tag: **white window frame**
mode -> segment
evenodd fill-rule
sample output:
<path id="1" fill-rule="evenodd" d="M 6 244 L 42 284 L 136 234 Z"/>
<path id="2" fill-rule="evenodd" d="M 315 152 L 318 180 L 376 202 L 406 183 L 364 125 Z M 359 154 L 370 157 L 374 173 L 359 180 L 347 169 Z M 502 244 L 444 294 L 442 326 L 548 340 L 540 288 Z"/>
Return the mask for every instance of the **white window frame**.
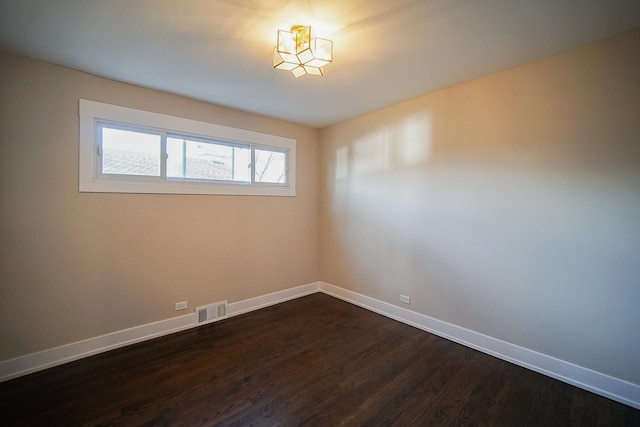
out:
<path id="1" fill-rule="evenodd" d="M 79 104 L 79 192 L 174 194 L 208 194 L 231 195 L 287 196 L 296 196 L 296 140 L 288 138 L 235 128 L 136 109 L 80 99 Z M 286 153 L 287 163 L 287 178 L 285 184 L 273 183 L 260 183 L 254 181 L 255 174 L 252 166 L 250 173 L 251 179 L 250 183 L 181 179 L 171 179 L 131 175 L 101 176 L 98 152 L 100 142 L 99 123 L 112 123 L 117 126 L 151 130 L 172 135 L 182 135 L 213 140 L 225 141 L 250 146 L 252 151 L 251 158 L 255 149 L 263 149 Z M 165 163 L 166 150 L 162 155 Z"/>

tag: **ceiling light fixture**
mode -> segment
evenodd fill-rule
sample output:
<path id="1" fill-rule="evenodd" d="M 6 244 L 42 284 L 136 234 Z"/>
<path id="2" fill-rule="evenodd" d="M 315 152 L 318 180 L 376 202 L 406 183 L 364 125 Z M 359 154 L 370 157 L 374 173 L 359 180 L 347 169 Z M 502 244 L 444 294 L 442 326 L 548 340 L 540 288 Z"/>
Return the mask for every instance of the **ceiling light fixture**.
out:
<path id="1" fill-rule="evenodd" d="M 311 26 L 296 26 L 292 26 L 290 31 L 282 30 L 278 30 L 277 44 L 274 48 L 274 68 L 290 71 L 296 78 L 306 74 L 317 75 L 324 75 L 323 67 L 332 62 L 333 50 L 333 41 L 319 38 L 311 38 Z"/>

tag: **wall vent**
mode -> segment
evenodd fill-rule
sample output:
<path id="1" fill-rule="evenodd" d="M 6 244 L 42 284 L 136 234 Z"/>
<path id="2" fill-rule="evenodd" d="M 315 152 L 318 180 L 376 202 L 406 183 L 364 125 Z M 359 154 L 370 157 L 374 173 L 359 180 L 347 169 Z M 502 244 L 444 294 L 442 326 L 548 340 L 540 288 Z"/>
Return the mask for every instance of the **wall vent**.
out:
<path id="1" fill-rule="evenodd" d="M 210 323 L 225 318 L 227 314 L 227 300 L 211 304 L 205 306 L 201 306 L 196 308 L 197 320 L 197 325 L 201 325 Z"/>

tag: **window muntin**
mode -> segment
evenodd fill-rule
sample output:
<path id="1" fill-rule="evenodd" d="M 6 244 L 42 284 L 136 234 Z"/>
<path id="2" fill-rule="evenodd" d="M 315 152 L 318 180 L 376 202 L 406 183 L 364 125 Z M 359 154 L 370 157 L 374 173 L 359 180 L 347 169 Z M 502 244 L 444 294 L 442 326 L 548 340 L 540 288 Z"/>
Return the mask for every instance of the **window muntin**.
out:
<path id="1" fill-rule="evenodd" d="M 296 141 L 292 139 L 156 113 L 85 100 L 79 100 L 80 125 L 79 146 L 79 191 L 86 192 L 259 195 L 274 196 L 296 196 Z M 126 163 L 142 157 L 142 169 L 136 169 Z M 118 140 L 117 136 L 127 139 L 131 137 L 139 142 L 129 145 Z"/>

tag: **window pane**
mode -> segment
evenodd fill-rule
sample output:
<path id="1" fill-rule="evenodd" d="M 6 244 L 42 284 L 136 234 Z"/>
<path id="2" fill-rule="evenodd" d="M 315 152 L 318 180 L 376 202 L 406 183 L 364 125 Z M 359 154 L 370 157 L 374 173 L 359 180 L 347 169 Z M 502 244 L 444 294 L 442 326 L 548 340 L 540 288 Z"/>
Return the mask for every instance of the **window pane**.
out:
<path id="1" fill-rule="evenodd" d="M 259 149 L 255 149 L 255 182 L 266 183 L 286 183 L 286 152 L 274 151 Z"/>
<path id="2" fill-rule="evenodd" d="M 109 174 L 132 175 L 153 176 L 160 176 L 161 146 L 161 136 L 156 134 L 102 127 L 102 174 Z"/>
<path id="3" fill-rule="evenodd" d="M 167 168 L 167 177 L 172 178 L 183 178 L 205 180 L 215 180 L 245 182 L 249 182 L 249 176 L 250 151 L 248 147 L 242 147 L 204 142 L 175 137 L 167 137 L 167 144 L 168 159 Z"/>

